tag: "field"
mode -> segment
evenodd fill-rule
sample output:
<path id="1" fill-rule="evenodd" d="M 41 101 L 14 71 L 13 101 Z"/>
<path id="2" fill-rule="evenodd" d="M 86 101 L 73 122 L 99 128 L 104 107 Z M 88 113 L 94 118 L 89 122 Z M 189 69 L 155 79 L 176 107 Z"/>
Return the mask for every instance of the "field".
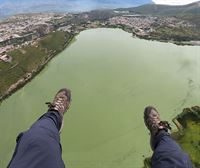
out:
<path id="1" fill-rule="evenodd" d="M 39 40 L 37 44 L 33 45 L 26 46 L 9 52 L 8 55 L 12 57 L 12 59 L 11 63 L 7 63 L 2 61 L 0 61 L 0 97 L 3 97 L 7 91 L 10 87 L 10 86 L 14 84 L 21 79 L 28 77 L 26 76 L 37 72 L 43 67 L 45 63 L 55 55 L 61 51 L 62 51 L 68 41 L 72 38 L 70 34 L 63 32 L 54 32 L 50 34 Z"/>
<path id="2" fill-rule="evenodd" d="M 196 106 L 195 107 L 184 109 L 183 113 L 177 118 L 179 122 L 183 125 L 183 129 L 180 133 L 180 135 L 177 139 L 177 141 L 185 151 L 189 154 L 191 159 L 193 163 L 195 168 L 199 168 L 200 166 L 200 107 Z"/>

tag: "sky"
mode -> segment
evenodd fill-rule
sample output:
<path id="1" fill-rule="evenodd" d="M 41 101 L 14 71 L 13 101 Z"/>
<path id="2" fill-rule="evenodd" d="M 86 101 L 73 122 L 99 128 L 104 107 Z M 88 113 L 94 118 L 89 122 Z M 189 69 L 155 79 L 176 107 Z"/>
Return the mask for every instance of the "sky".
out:
<path id="1" fill-rule="evenodd" d="M 175 5 L 183 5 L 191 3 L 198 1 L 200 0 L 152 0 L 154 3 L 159 4 Z"/>
<path id="2" fill-rule="evenodd" d="M 95 9 L 116 8 L 123 7 L 121 8 L 140 6 L 140 5 L 153 3 L 153 2 L 157 4 L 176 5 L 182 5 L 191 3 L 196 1 L 200 1 L 200 0 L 44 0 L 40 1 L 34 0 L 0 0 L 0 18 L 10 15 L 16 14 L 19 13 L 40 12 L 50 11 L 52 12 L 56 11 L 63 12 L 77 12 L 93 10 Z"/>
<path id="3" fill-rule="evenodd" d="M 26 11 L 26 13 L 29 8 L 32 8 L 29 10 L 36 10 L 32 7 L 36 7 L 43 11 L 42 8 L 50 8 L 48 9 L 54 8 L 57 10 L 59 7 L 61 11 L 63 10 L 72 11 L 70 10 L 79 11 L 83 11 L 96 9 L 103 8 L 109 8 L 128 7 L 132 7 L 141 5 L 149 3 L 152 3 L 152 0 L 45 0 L 41 1 L 33 0 L 0 0 L 0 13 L 3 10 L 4 13 L 19 11 L 20 12 Z"/>
<path id="4" fill-rule="evenodd" d="M 200 1 L 198 0 L 87 0 L 91 3 L 96 3 L 98 4 L 103 2 L 104 3 L 114 3 L 112 2 L 116 3 L 116 2 L 121 4 L 129 2 L 127 3 L 131 4 L 135 4 L 133 3 L 140 4 L 144 4 L 145 1 L 147 3 L 152 1 L 157 4 L 161 4 L 174 5 L 182 5 L 191 3 L 196 1 Z M 26 2 L 27 3 L 35 2 L 39 3 L 37 1 L 33 0 L 0 0 L 0 5 L 4 3 L 17 3 L 17 4 Z M 74 2 L 72 1 L 76 2 L 78 0 L 43 0 L 45 1 L 40 1 L 44 3 L 49 1 L 54 2 L 71 2 L 69 1 Z M 79 2 L 83 1 L 83 2 L 86 0 L 79 0 Z M 138 2 L 141 1 L 140 3 Z"/>

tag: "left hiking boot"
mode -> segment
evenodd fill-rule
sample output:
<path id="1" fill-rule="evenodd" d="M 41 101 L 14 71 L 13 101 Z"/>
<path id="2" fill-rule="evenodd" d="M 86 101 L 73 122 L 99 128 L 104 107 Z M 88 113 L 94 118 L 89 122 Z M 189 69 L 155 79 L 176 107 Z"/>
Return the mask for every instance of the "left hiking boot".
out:
<path id="1" fill-rule="evenodd" d="M 49 109 L 50 110 L 54 110 L 59 112 L 61 116 L 63 116 L 65 112 L 66 112 L 70 105 L 71 99 L 71 91 L 69 89 L 63 88 L 64 89 L 60 89 L 55 96 L 53 101 L 52 103 L 50 102 L 45 103 L 48 105 Z"/>
<path id="2" fill-rule="evenodd" d="M 50 102 L 45 103 L 48 105 L 48 111 L 57 111 L 60 115 L 62 120 L 62 124 L 60 129 L 60 133 L 63 126 L 63 117 L 65 113 L 69 108 L 71 101 L 71 91 L 69 89 L 63 88 L 64 89 L 60 89 L 55 96 L 53 101 L 52 103 Z"/>
<path id="3" fill-rule="evenodd" d="M 159 131 L 161 130 L 165 130 L 167 132 L 169 128 L 171 130 L 170 124 L 166 121 L 161 121 L 160 116 L 158 112 L 154 107 L 150 106 L 149 106 L 145 108 L 144 113 L 144 121 L 146 126 L 149 130 L 151 134 L 151 136 L 156 136 Z"/>

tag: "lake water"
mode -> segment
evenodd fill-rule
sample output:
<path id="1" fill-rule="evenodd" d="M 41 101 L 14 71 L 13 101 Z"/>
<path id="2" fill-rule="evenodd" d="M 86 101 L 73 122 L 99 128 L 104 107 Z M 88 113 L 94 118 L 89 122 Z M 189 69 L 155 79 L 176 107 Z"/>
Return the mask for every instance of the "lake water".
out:
<path id="1" fill-rule="evenodd" d="M 125 32 L 119 29 L 94 29 L 81 32 L 70 46 L 52 60 L 41 73 L 23 88 L 18 91 L 0 105 L 0 137 L 0 167 L 6 167 L 14 149 L 15 143 L 15 139 L 18 133 L 25 130 L 39 117 L 48 109 L 44 103 L 47 101 L 51 101 L 57 90 L 63 87 L 69 87 L 72 91 L 72 102 L 70 110 L 65 114 L 65 125 L 62 133 L 63 159 L 69 168 L 139 168 L 143 166 L 143 158 L 152 154 L 149 144 L 149 137 L 148 132 L 143 123 L 143 111 L 145 106 L 150 105 L 156 106 L 160 112 L 163 119 L 170 120 L 178 114 L 185 107 L 200 104 L 200 47 L 188 46 L 177 46 L 173 44 L 150 41 L 133 38 L 131 34 Z"/>

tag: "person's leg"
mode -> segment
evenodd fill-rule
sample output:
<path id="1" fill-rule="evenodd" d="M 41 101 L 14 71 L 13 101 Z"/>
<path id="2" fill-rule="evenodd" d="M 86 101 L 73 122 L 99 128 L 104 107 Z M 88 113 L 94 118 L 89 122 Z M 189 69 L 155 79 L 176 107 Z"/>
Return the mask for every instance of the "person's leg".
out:
<path id="1" fill-rule="evenodd" d="M 17 145 L 12 159 L 8 167 L 11 168 L 45 168 L 43 167 L 53 168 L 57 167 L 60 168 L 64 168 L 64 164 L 62 160 L 61 153 L 61 149 L 59 133 L 60 128 L 61 124 L 61 118 L 58 112 L 54 111 L 50 111 L 45 114 L 35 123 L 32 126 L 29 130 L 25 132 L 20 134 L 17 139 Z"/>
<path id="2" fill-rule="evenodd" d="M 154 150 L 154 152 L 152 158 L 152 168 L 192 168 L 192 165 L 190 160 L 187 154 L 183 152 L 179 145 L 173 140 L 169 133 L 164 130 L 160 130 L 158 134 L 156 135 L 152 141 L 152 146 Z"/>
<path id="3" fill-rule="evenodd" d="M 160 120 L 160 116 L 156 109 L 150 106 L 145 108 L 144 114 L 144 118 L 145 124 L 149 130 L 151 135 L 151 142 L 150 140 L 151 147 L 154 152 L 151 160 L 152 162 L 152 168 L 192 168 L 192 164 L 187 154 L 183 152 L 179 145 L 173 140 L 168 132 L 168 129 L 171 129 L 168 122 L 166 121 L 162 121 Z"/>
<path id="4" fill-rule="evenodd" d="M 39 118 L 39 120 L 34 123 L 29 130 L 25 132 L 20 134 L 17 138 L 17 144 L 12 158 L 7 168 L 65 168 L 62 158 L 62 151 L 60 141 L 60 136 L 59 132 L 61 128 L 64 113 L 69 107 L 71 99 L 71 94 L 69 90 L 63 89 L 56 94 L 53 103 L 50 103 L 48 112 Z"/>

